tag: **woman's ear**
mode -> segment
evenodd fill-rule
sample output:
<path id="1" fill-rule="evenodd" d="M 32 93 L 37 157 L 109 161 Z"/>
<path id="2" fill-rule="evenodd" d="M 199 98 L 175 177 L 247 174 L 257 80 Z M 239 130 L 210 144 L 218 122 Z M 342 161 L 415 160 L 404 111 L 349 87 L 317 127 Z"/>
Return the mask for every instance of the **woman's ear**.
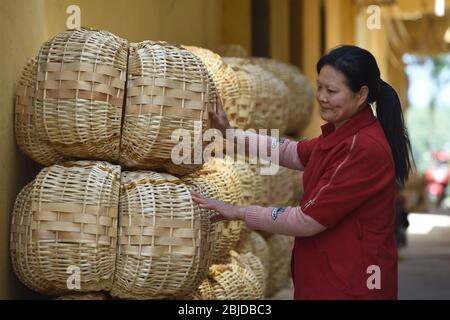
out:
<path id="1" fill-rule="evenodd" d="M 362 86 L 358 94 L 359 94 L 358 105 L 364 105 L 368 98 L 369 90 L 368 86 Z"/>

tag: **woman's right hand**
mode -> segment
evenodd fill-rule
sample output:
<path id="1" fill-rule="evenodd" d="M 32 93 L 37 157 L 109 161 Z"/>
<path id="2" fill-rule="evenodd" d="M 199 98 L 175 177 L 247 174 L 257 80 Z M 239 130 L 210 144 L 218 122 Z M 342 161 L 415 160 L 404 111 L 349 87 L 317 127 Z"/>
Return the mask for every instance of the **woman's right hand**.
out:
<path id="1" fill-rule="evenodd" d="M 211 127 L 216 129 L 220 131 L 222 134 L 225 139 L 226 137 L 226 131 L 227 129 L 231 129 L 231 126 L 223 107 L 223 105 L 219 96 L 218 94 L 216 97 L 216 112 L 209 112 L 210 119 L 211 123 Z"/>

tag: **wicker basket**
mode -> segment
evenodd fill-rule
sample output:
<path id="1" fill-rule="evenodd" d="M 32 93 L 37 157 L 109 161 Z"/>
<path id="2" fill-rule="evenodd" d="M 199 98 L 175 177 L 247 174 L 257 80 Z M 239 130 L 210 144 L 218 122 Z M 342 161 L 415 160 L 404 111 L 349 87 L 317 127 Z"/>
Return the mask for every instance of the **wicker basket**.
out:
<path id="1" fill-rule="evenodd" d="M 111 294 L 120 298 L 148 299 L 157 298 L 177 298 L 187 296 L 194 292 L 205 277 L 211 262 L 209 237 L 208 233 L 211 229 L 209 216 L 205 216 L 193 201 L 188 187 L 179 179 L 171 175 L 140 171 L 136 172 L 124 172 L 122 176 L 120 211 L 119 246 L 115 278 Z"/>
<path id="2" fill-rule="evenodd" d="M 242 194 L 241 192 L 242 205 L 248 205 L 255 204 L 257 199 L 255 192 L 257 180 L 255 178 L 255 174 L 248 163 L 241 157 L 232 163 L 237 173 L 241 186 Z"/>
<path id="3" fill-rule="evenodd" d="M 250 253 L 254 255 L 258 258 L 259 263 L 262 265 L 262 269 L 258 267 L 254 270 L 260 278 L 264 279 L 263 284 L 265 285 L 268 274 L 269 268 L 269 249 L 268 245 L 266 241 L 262 235 L 255 231 L 251 231 L 247 233 L 241 233 L 241 238 L 236 248 L 237 253 L 238 251 L 241 255 L 245 254 Z"/>
<path id="4" fill-rule="evenodd" d="M 36 95 L 33 111 L 35 115 L 36 131 L 40 139 L 44 141 L 61 154 L 69 157 L 115 161 L 119 158 L 120 137 L 127 63 L 127 42 L 108 32 L 82 29 L 60 33 L 45 43 L 40 49 L 38 56 Z"/>
<path id="5" fill-rule="evenodd" d="M 289 118 L 287 123 L 286 134 L 289 134 L 293 136 L 298 136 L 309 123 L 312 115 L 313 97 L 312 87 L 310 83 L 300 71 L 297 67 L 274 59 L 262 58 L 251 58 L 252 62 L 271 72 L 285 83 L 289 91 L 287 104 L 286 106 L 289 110 Z"/>
<path id="6" fill-rule="evenodd" d="M 252 117 L 253 117 L 256 100 L 256 94 L 251 75 L 247 71 L 242 68 L 246 63 L 247 60 L 238 58 L 224 58 L 224 62 L 234 71 L 238 81 L 239 95 L 235 105 L 230 108 L 230 106 L 223 106 L 225 107 L 229 107 L 224 109 L 227 115 L 231 125 L 235 128 L 247 129 L 251 128 Z"/>
<path id="7" fill-rule="evenodd" d="M 267 276 L 268 274 L 266 266 L 264 266 L 260 259 L 255 254 L 251 252 L 246 252 L 248 253 L 239 253 L 240 260 L 249 267 L 253 272 L 261 287 L 263 292 L 265 292 L 266 285 L 267 281 Z"/>
<path id="8" fill-rule="evenodd" d="M 266 296 L 270 297 L 286 286 L 291 276 L 291 257 L 294 241 L 293 237 L 275 234 L 266 239 L 269 249 L 269 272 L 267 280 L 266 292 Z"/>
<path id="9" fill-rule="evenodd" d="M 36 127 L 34 110 L 35 100 L 35 95 L 37 68 L 37 62 L 34 57 L 33 59 L 29 59 L 23 71 L 20 79 L 16 87 L 15 116 L 15 135 L 17 143 L 20 149 L 28 156 L 39 163 L 45 166 L 49 166 L 62 161 L 65 158 L 52 147 L 39 138 L 36 131 Z"/>
<path id="10" fill-rule="evenodd" d="M 258 65 L 252 64 L 250 60 L 235 58 L 225 58 L 224 61 L 232 67 L 238 77 L 241 95 L 237 104 L 237 114 L 229 114 L 231 123 L 237 127 L 244 129 L 279 129 L 282 135 L 286 129 L 289 113 L 289 109 L 282 107 L 286 104 L 288 96 L 288 89 L 285 84 L 270 72 L 265 70 Z"/>
<path id="11" fill-rule="evenodd" d="M 177 175 L 185 175 L 202 166 L 202 152 L 206 142 L 201 141 L 202 134 L 208 127 L 208 111 L 215 111 L 215 103 L 216 91 L 214 83 L 203 62 L 196 56 L 187 50 L 180 47 L 163 42 L 147 41 L 130 45 L 127 102 L 123 128 L 120 163 L 125 167 L 158 170 L 162 169 Z M 178 129 L 183 129 L 189 136 L 186 152 L 180 151 L 183 163 L 177 164 L 173 162 L 172 151 L 179 155 L 174 149 L 180 142 L 172 140 L 172 134 Z M 194 151 L 200 152 L 194 156 Z"/>
<path id="12" fill-rule="evenodd" d="M 233 69 L 223 61 L 223 59 L 217 54 L 207 49 L 190 46 L 185 46 L 185 48 L 199 57 L 205 64 L 213 79 L 220 96 L 224 109 L 227 112 L 232 114 L 236 112 L 237 106 L 237 101 L 240 95 L 238 79 Z"/>
<path id="13" fill-rule="evenodd" d="M 214 244 L 210 253 L 211 257 L 212 263 L 224 263 L 229 261 L 229 251 L 235 247 L 239 240 L 243 223 L 239 221 L 220 221 L 211 225 L 211 233 L 213 234 Z M 213 181 L 220 181 L 217 176 L 212 176 L 215 179 L 211 179 L 211 176 L 202 171 L 199 171 L 183 178 L 183 182 L 187 184 L 189 188 L 199 192 L 208 198 L 226 201 L 226 199 L 230 199 L 230 196 L 227 197 L 223 192 L 223 186 Z M 204 214 L 210 217 L 217 213 L 208 210 Z M 222 175 L 222 179 L 226 177 Z"/>
<path id="14" fill-rule="evenodd" d="M 266 241 L 259 233 L 255 231 L 250 231 L 247 235 L 242 237 L 236 249 L 236 251 L 242 254 L 243 253 L 251 252 L 257 256 L 260 260 L 264 266 L 268 268 L 269 264 L 269 249 L 268 245 Z"/>
<path id="15" fill-rule="evenodd" d="M 269 206 L 278 207 L 285 207 L 291 205 L 292 200 L 294 197 L 294 177 L 299 179 L 298 172 L 284 167 L 280 166 L 278 171 L 276 175 L 269 176 L 269 188 L 271 191 L 268 195 L 268 200 Z"/>
<path id="16" fill-rule="evenodd" d="M 263 266 L 257 257 L 251 253 L 239 254 L 231 250 L 228 257 L 228 262 L 225 264 L 215 264 L 210 267 L 208 276 L 194 293 L 188 297 L 189 299 L 200 300 L 249 300 L 262 299 L 265 285 L 265 281 L 262 277 Z"/>
<path id="17" fill-rule="evenodd" d="M 225 57 L 237 57 L 244 58 L 249 56 L 248 51 L 242 46 L 238 44 L 230 44 L 226 45 L 222 45 L 218 47 L 216 51 L 220 56 Z"/>
<path id="18" fill-rule="evenodd" d="M 254 174 L 254 184 L 255 200 L 255 204 L 262 206 L 268 206 L 268 195 L 272 190 L 268 189 L 270 188 L 270 182 L 271 176 L 265 175 L 261 175 L 261 167 L 262 159 L 255 159 L 254 157 L 252 161 L 248 160 L 249 166 Z"/>
<path id="19" fill-rule="evenodd" d="M 45 168 L 37 175 L 36 179 L 25 187 L 18 195 L 12 217 L 10 246 L 12 265 L 19 279 L 30 288 L 44 294 L 55 295 L 77 291 L 83 292 L 109 290 L 112 284 L 116 254 L 120 167 L 111 165 L 105 162 L 79 161 L 65 163 Z M 80 275 L 80 287 L 76 288 L 76 280 L 74 277 L 75 290 L 69 284 L 71 273 Z"/>
<path id="20" fill-rule="evenodd" d="M 232 254 L 230 263 L 226 265 L 213 265 L 210 269 L 210 277 L 212 281 L 212 285 L 215 297 L 219 300 L 250 300 L 261 299 L 263 295 L 262 287 L 255 274 L 250 267 L 239 260 Z"/>

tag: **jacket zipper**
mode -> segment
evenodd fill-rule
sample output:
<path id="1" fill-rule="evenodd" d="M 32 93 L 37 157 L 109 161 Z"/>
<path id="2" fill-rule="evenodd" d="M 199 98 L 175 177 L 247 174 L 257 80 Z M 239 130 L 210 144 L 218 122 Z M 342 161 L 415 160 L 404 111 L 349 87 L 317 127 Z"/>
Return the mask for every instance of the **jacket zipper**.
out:
<path id="1" fill-rule="evenodd" d="M 338 167 L 337 167 L 332 176 L 330 179 L 329 183 L 328 183 L 320 188 L 315 197 L 307 202 L 304 206 L 302 210 L 304 211 L 305 210 L 312 205 L 315 204 L 317 199 L 322 191 L 329 186 L 330 186 L 333 179 L 336 175 L 339 170 L 345 163 L 349 158 L 354 147 L 356 140 L 357 134 L 355 134 L 353 138 L 352 144 L 350 149 L 349 152 L 346 157 Z"/>

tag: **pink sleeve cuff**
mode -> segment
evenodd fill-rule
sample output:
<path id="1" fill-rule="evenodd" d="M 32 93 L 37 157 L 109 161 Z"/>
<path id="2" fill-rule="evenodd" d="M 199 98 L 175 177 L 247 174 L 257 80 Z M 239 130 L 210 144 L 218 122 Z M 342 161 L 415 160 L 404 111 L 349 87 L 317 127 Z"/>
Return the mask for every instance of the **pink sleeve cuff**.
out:
<path id="1" fill-rule="evenodd" d="M 255 230 L 264 231 L 271 233 L 300 237 L 308 237 L 319 233 L 325 230 L 326 228 L 315 220 L 303 213 L 300 207 L 274 208 L 265 208 L 258 206 L 250 206 L 246 208 L 245 217 L 245 221 L 248 227 Z"/>

